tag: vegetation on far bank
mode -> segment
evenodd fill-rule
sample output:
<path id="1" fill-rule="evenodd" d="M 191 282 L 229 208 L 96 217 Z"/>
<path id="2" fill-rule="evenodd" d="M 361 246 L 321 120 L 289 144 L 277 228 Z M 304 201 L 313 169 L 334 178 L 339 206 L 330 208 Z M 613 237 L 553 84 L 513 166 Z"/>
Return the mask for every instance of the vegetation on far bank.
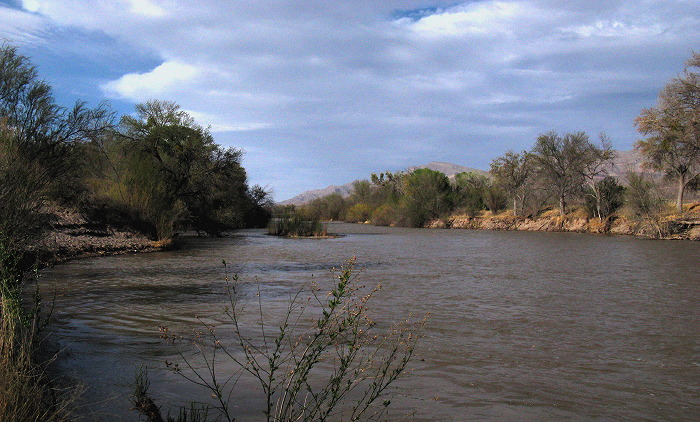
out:
<path id="1" fill-rule="evenodd" d="M 413 227 L 423 227 L 436 220 L 449 220 L 459 216 L 478 217 L 485 214 L 496 215 L 508 210 L 511 217 L 532 219 L 550 215 L 549 210 L 556 210 L 556 218 L 563 221 L 569 216 L 583 214 L 584 218 L 597 220 L 604 228 L 606 221 L 622 218 L 634 224 L 652 228 L 636 231 L 660 237 L 670 236 L 677 225 L 669 222 L 690 218 L 686 204 L 688 192 L 696 192 L 700 186 L 700 74 L 692 70 L 700 67 L 700 54 L 694 54 L 683 73 L 669 82 L 660 94 L 657 106 L 643 110 L 634 123 L 645 138 L 637 142 L 636 148 L 644 158 L 646 168 L 664 173 L 666 181 L 655 180 L 647 174 L 630 171 L 621 180 L 607 173 L 615 153 L 607 136 L 601 134 L 597 142 L 581 131 L 562 134 L 554 132 L 542 133 L 529 151 L 516 152 L 510 151 L 492 161 L 489 176 L 472 173 L 461 173 L 450 179 L 445 174 L 428 169 L 420 169 L 410 172 L 372 174 L 370 179 L 356 182 L 352 193 L 347 199 L 336 193 L 297 207 L 286 207 L 285 212 L 295 212 L 307 219 L 333 220 Z"/>

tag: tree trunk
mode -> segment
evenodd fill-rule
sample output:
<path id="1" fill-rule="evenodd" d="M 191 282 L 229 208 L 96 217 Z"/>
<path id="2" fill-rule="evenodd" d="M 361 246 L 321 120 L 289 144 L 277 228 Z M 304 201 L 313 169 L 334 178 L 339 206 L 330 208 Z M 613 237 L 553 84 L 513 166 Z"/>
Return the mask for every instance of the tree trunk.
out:
<path id="1" fill-rule="evenodd" d="M 677 213 L 683 215 L 683 207 L 684 193 L 686 182 L 685 173 L 679 176 L 677 197 L 676 204 Z"/>
<path id="2" fill-rule="evenodd" d="M 566 206 L 565 200 L 565 196 L 562 194 L 560 194 L 559 199 L 559 206 L 560 216 L 565 216 Z"/>
<path id="3" fill-rule="evenodd" d="M 517 206 L 517 199 L 514 195 L 513 200 L 513 215 L 516 216 L 518 215 Z"/>

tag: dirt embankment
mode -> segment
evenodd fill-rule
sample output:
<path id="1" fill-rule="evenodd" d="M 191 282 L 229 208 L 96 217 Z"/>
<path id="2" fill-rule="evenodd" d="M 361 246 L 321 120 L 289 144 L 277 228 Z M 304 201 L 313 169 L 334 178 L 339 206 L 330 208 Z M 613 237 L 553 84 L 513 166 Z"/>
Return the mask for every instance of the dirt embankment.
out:
<path id="1" fill-rule="evenodd" d="M 491 230 L 510 230 L 589 233 L 603 233 L 638 236 L 665 239 L 675 239 L 700 240 L 700 204 L 690 210 L 688 214 L 681 218 L 667 218 L 654 221 L 650 220 L 633 221 L 621 216 L 614 216 L 603 221 L 578 215 L 560 216 L 553 212 L 546 213 L 541 216 L 533 218 L 517 217 L 510 214 L 503 214 L 492 216 L 487 215 L 472 217 L 465 215 L 457 215 L 431 221 L 424 227 L 431 228 L 470 229 Z"/>
<path id="2" fill-rule="evenodd" d="M 76 258 L 143 252 L 151 252 L 172 249 L 175 244 L 171 241 L 153 241 L 143 234 L 131 229 L 122 227 L 116 227 L 107 223 L 96 221 L 91 221 L 78 211 L 67 209 L 52 208 L 47 214 L 50 222 L 50 228 L 46 230 L 43 236 L 31 249 L 32 254 L 39 257 L 40 261 L 45 264 L 50 264 L 62 262 Z"/>

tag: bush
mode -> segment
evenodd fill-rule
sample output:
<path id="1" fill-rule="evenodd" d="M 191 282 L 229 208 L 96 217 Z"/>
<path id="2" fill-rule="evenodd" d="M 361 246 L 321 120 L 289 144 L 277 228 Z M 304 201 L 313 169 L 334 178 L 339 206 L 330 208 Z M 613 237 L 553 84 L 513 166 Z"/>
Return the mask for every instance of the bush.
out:
<path id="1" fill-rule="evenodd" d="M 372 214 L 373 208 L 369 204 L 362 202 L 363 203 L 358 203 L 349 208 L 346 214 L 346 221 L 351 222 L 363 223 L 369 220 Z"/>
<path id="2" fill-rule="evenodd" d="M 306 219 L 301 216 L 294 214 L 296 215 L 278 217 L 271 220 L 268 226 L 268 234 L 277 236 L 292 237 L 319 237 L 327 235 L 327 229 L 320 220 L 312 220 Z"/>
<path id="3" fill-rule="evenodd" d="M 268 421 L 387 420 L 390 387 L 403 373 L 412 356 L 419 336 L 411 327 L 420 330 L 423 320 L 415 326 L 406 321 L 385 334 L 376 334 L 375 324 L 368 316 L 368 303 L 380 287 L 370 291 L 358 285 L 353 258 L 337 273 L 335 287 L 326 295 L 320 295 L 315 288 L 308 299 L 302 299 L 302 290 L 292 296 L 285 316 L 278 322 L 265 321 L 264 302 L 259 291 L 254 295 L 258 309 L 253 313 L 262 317 L 256 320 L 242 320 L 245 295 L 237 290 L 237 277 L 233 277 L 228 290 L 230 306 L 226 311 L 230 333 L 221 333 L 227 326 L 216 327 L 206 323 L 204 332 L 192 340 L 197 353 L 181 352 L 180 356 L 185 365 L 169 365 L 173 371 L 207 390 L 214 403 L 194 412 L 201 421 L 207 412 L 219 420 L 234 421 L 230 402 L 241 371 L 259 382 L 265 401 L 262 411 Z M 137 410 L 157 409 L 147 396 L 148 383 L 140 375 L 134 396 Z M 235 367 L 230 374 L 217 373 L 223 356 Z M 182 336 L 172 336 L 165 329 L 164 338 L 178 342 Z M 313 308 L 318 314 L 310 320 L 306 314 Z M 248 336 L 243 332 L 254 329 L 256 335 Z M 202 360 L 203 365 L 195 365 L 195 357 Z"/>
<path id="4" fill-rule="evenodd" d="M 596 193 L 590 188 L 587 189 L 585 197 L 585 207 L 589 217 L 599 217 L 601 220 L 606 218 L 618 210 L 624 203 L 624 187 L 618 184 L 617 179 L 607 175 L 606 177 L 594 183 L 600 197 L 600 205 L 597 204 Z"/>
<path id="5" fill-rule="evenodd" d="M 396 210 L 396 206 L 390 203 L 388 203 L 380 206 L 373 212 L 370 220 L 372 224 L 379 226 L 389 226 L 395 224 Z"/>

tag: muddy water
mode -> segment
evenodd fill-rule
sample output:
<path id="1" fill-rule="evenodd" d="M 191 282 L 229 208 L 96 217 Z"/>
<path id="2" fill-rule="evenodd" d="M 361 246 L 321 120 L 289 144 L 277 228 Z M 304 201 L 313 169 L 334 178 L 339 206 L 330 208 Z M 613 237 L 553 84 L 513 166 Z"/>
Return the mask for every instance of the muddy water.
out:
<path id="1" fill-rule="evenodd" d="M 431 316 L 416 358 L 394 401 L 397 418 L 413 412 L 412 421 L 521 420 L 694 420 L 700 413 L 700 242 L 652 241 L 626 237 L 547 233 L 401 229 L 335 224 L 330 229 L 347 235 L 336 239 L 313 240 L 273 238 L 258 231 L 243 231 L 224 239 L 186 238 L 186 249 L 170 252 L 73 261 L 44 273 L 43 286 L 57 293 L 52 339 L 62 351 L 57 370 L 85 384 L 81 410 L 87 420 L 136 420 L 127 400 L 136 367 L 148 366 L 154 397 L 165 409 L 188 400 L 205 400 L 197 388 L 167 371 L 164 362 L 178 361 L 177 349 L 159 339 L 159 325 L 184 333 L 199 326 L 196 316 L 217 323 L 226 304 L 224 259 L 230 272 L 236 272 L 250 293 L 260 289 L 270 318 L 283 313 L 289 295 L 310 279 L 322 284 L 333 280 L 329 270 L 356 254 L 365 285 L 382 284 L 383 289 L 371 308 L 376 320 L 391 322 L 409 314 Z M 239 421 L 261 420 L 259 394 L 242 380 L 232 404 Z"/>

